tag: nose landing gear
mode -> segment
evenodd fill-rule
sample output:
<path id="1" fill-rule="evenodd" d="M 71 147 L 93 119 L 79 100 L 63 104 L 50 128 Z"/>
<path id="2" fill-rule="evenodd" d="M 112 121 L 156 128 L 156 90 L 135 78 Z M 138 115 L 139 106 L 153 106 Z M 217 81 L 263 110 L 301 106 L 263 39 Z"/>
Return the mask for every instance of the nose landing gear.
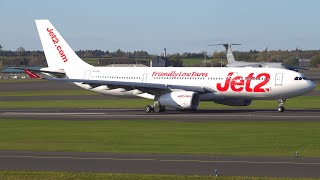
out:
<path id="1" fill-rule="evenodd" d="M 286 99 L 279 99 L 278 102 L 279 103 L 278 112 L 282 112 L 285 111 L 284 102 L 285 104 Z"/>

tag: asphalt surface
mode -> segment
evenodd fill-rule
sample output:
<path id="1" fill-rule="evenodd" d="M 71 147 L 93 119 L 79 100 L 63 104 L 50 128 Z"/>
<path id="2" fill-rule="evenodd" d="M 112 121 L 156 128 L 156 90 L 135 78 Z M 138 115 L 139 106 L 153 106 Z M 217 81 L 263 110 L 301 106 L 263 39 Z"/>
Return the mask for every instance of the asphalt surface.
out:
<path id="1" fill-rule="evenodd" d="M 220 156 L 198 155 L 176 155 L 154 154 L 124 154 L 102 153 L 86 153 L 64 152 L 43 152 L 21 151 L 0 151 L 0 170 L 28 170 L 41 171 L 45 170 L 52 171 L 97 172 L 128 173 L 159 174 L 194 175 L 215 175 L 215 169 L 220 176 L 257 176 L 280 177 L 320 177 L 320 158 L 290 157 L 258 157 Z"/>
<path id="2" fill-rule="evenodd" d="M 113 120 L 117 119 L 132 120 L 142 119 L 153 120 L 161 120 L 184 121 L 218 121 L 222 120 L 245 121 L 260 121 L 264 120 L 271 121 L 320 121 L 320 109 L 316 110 L 306 110 L 304 109 L 288 110 L 284 112 L 277 112 L 276 109 L 260 109 L 256 110 L 254 109 L 232 110 L 222 110 L 217 109 L 213 110 L 197 110 L 196 112 L 182 111 L 169 110 L 163 113 L 145 113 L 143 109 L 55 109 L 32 108 L 28 109 L 0 109 L 0 119 L 16 118 L 23 119 L 37 119 L 41 120 L 45 119 L 58 120 Z"/>

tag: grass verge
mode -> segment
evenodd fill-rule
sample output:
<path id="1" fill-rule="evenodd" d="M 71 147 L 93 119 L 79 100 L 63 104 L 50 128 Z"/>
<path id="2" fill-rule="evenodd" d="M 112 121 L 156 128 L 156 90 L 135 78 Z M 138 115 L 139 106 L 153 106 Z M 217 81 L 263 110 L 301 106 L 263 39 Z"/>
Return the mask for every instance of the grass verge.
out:
<path id="1" fill-rule="evenodd" d="M 78 90 L 43 90 L 39 91 L 35 90 L 36 91 L 20 91 L 6 92 L 2 92 L 0 93 L 0 97 L 9 96 L 19 97 L 26 96 L 54 96 L 69 95 L 67 96 L 74 95 L 96 95 L 97 93 L 90 91 L 80 89 Z"/>
<path id="2" fill-rule="evenodd" d="M 27 150 L 50 151 L 102 152 L 127 153 L 150 153 L 173 154 L 203 154 L 226 155 L 270 156 L 292 156 L 297 150 L 301 156 L 320 157 L 320 122 L 269 122 L 265 121 L 253 122 L 220 121 L 202 122 L 183 122 L 169 121 L 135 120 L 80 121 L 42 120 L 11 120 L 2 119 L 0 122 L 0 150 Z"/>

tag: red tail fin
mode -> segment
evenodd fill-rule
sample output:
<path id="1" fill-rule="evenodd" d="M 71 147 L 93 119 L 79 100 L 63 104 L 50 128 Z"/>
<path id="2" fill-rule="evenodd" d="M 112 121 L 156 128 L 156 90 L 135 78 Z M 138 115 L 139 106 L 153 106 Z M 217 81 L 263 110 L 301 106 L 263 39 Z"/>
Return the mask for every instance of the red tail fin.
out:
<path id="1" fill-rule="evenodd" d="M 30 78 L 37 79 L 42 78 L 40 76 L 26 69 L 24 70 L 25 72 Z"/>

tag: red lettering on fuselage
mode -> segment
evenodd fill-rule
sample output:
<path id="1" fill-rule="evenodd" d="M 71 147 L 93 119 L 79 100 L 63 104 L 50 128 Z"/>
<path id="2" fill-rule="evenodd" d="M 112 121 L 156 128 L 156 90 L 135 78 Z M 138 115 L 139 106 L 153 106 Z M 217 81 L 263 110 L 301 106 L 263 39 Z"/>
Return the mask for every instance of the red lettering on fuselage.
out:
<path id="1" fill-rule="evenodd" d="M 226 82 L 225 80 L 225 84 L 222 88 L 221 83 L 217 83 L 217 89 L 220 91 L 227 91 L 228 88 L 229 90 L 230 81 L 233 74 L 233 72 L 232 72 L 228 74 L 227 77 Z"/>
<path id="2" fill-rule="evenodd" d="M 230 85 L 232 90 L 236 92 L 239 92 L 243 90 L 244 89 L 243 85 L 244 87 L 244 81 L 242 77 L 241 76 L 237 76 L 231 81 L 231 85 Z"/>
<path id="3" fill-rule="evenodd" d="M 253 89 L 250 87 L 251 83 L 251 81 L 254 77 L 253 76 L 254 73 L 250 73 L 246 79 L 246 88 L 245 88 L 247 92 L 252 92 Z"/>
<path id="4" fill-rule="evenodd" d="M 264 77 L 262 82 L 261 82 L 255 86 L 253 91 L 256 92 L 269 92 L 269 88 L 267 88 L 263 89 L 262 87 L 267 84 L 270 78 L 270 75 L 266 73 L 260 73 L 262 74 L 258 74 L 256 78 L 259 79 L 263 77 Z"/>
<path id="5" fill-rule="evenodd" d="M 237 76 L 233 78 L 232 79 L 232 74 L 233 76 L 234 72 L 230 72 L 227 76 L 227 77 L 223 86 L 222 87 L 221 83 L 217 83 L 217 89 L 222 92 L 226 92 L 230 87 L 232 91 L 236 92 L 240 92 L 244 91 L 249 92 L 269 92 L 270 90 L 270 88 L 262 88 L 269 82 L 270 78 L 270 74 L 266 73 L 261 73 L 254 77 L 254 73 L 250 73 L 245 79 L 241 76 Z M 251 85 L 251 81 L 254 80 L 263 80 L 260 82 L 252 88 Z"/>

